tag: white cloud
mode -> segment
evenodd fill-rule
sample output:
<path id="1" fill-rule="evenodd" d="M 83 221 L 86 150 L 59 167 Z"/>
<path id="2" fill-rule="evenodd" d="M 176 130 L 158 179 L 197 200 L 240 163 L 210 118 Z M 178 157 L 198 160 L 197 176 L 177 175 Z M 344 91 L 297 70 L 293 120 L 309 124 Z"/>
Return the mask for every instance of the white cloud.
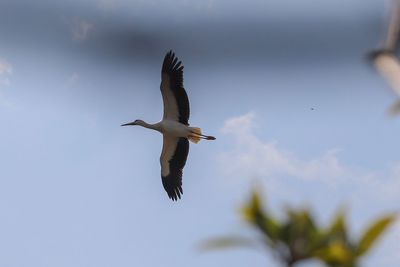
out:
<path id="1" fill-rule="evenodd" d="M 8 86 L 12 83 L 11 82 L 10 78 L 13 72 L 13 68 L 9 62 L 5 60 L 0 58 L 0 106 L 3 107 L 11 107 L 13 106 L 11 102 L 6 98 L 4 89 L 3 91 L 2 89 L 7 86 Z"/>
<path id="2" fill-rule="evenodd" d="M 0 85 L 9 85 L 10 83 L 10 77 L 13 71 L 11 64 L 6 61 L 7 60 L 0 59 Z"/>
<path id="3" fill-rule="evenodd" d="M 0 75 L 7 74 L 12 74 L 12 68 L 10 64 L 5 60 L 0 59 Z"/>
<path id="4" fill-rule="evenodd" d="M 82 19 L 76 18 L 72 20 L 71 27 L 71 31 L 73 40 L 78 42 L 82 42 L 86 40 L 87 40 L 88 37 L 90 32 L 94 29 L 94 24 Z"/>
<path id="5" fill-rule="evenodd" d="M 311 159 L 302 159 L 293 152 L 279 147 L 278 143 L 274 141 L 261 140 L 254 132 L 257 126 L 255 113 L 251 112 L 244 115 L 226 120 L 221 132 L 229 137 L 233 138 L 233 148 L 229 151 L 222 152 L 218 157 L 222 172 L 230 176 L 243 177 L 261 177 L 273 179 L 280 179 L 280 177 L 288 177 L 305 181 L 318 181 L 326 183 L 330 185 L 341 183 L 346 185 L 350 182 L 355 182 L 364 184 L 374 188 L 387 196 L 397 195 L 397 191 L 400 186 L 400 162 L 389 165 L 386 169 L 378 171 L 365 170 L 344 164 L 339 158 L 340 152 L 339 148 L 333 148 Z"/>
<path id="6" fill-rule="evenodd" d="M 339 149 L 333 149 L 325 153 L 321 156 L 310 160 L 303 160 L 297 157 L 293 153 L 278 147 L 277 142 L 262 141 L 255 135 L 253 130 L 256 128 L 255 117 L 255 113 L 249 113 L 245 115 L 227 120 L 221 130 L 223 134 L 230 135 L 233 139 L 234 149 L 223 153 L 218 157 L 223 171 L 230 176 L 277 178 L 283 176 L 289 176 L 306 180 L 324 179 L 330 181 L 341 178 L 347 171 L 345 167 L 341 165 L 337 157 Z"/>

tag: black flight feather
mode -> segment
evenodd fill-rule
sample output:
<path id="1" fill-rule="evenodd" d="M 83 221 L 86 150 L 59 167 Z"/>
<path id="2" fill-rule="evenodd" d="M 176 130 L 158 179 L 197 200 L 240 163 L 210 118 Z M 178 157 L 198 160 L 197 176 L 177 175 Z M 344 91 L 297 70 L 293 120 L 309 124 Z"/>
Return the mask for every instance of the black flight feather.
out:
<path id="1" fill-rule="evenodd" d="M 172 157 L 169 161 L 169 166 L 170 172 L 166 177 L 162 176 L 162 183 L 170 199 L 175 201 L 181 198 L 182 193 L 183 195 L 182 183 L 182 179 L 183 169 L 186 163 L 189 151 L 189 143 L 188 139 L 184 138 L 180 138 L 177 145 L 174 153 Z"/>
<path id="2" fill-rule="evenodd" d="M 170 81 L 170 86 L 173 93 L 176 99 L 178 107 L 179 115 L 179 122 L 186 125 L 189 125 L 188 121 L 190 114 L 190 109 L 188 97 L 186 92 L 183 86 L 183 70 L 184 66 L 183 66 L 181 61 L 178 62 L 178 59 L 172 51 L 169 51 L 166 55 L 163 62 L 162 69 L 162 73 L 168 74 Z"/>

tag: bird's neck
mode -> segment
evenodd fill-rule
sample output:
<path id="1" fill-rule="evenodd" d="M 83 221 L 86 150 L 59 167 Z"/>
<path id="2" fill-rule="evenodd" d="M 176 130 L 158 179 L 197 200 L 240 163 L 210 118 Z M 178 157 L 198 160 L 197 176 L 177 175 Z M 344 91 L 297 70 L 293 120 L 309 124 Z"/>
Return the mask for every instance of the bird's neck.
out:
<path id="1" fill-rule="evenodd" d="M 142 123 L 141 121 L 138 125 L 142 126 L 142 127 L 154 130 L 161 132 L 161 128 L 159 123 L 154 124 L 150 124 L 143 121 Z"/>

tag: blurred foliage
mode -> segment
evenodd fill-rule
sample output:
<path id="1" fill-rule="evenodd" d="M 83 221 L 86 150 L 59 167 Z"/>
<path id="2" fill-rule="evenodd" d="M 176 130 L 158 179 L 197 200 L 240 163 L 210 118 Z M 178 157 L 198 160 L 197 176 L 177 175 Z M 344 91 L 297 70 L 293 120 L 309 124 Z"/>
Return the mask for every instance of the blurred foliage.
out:
<path id="1" fill-rule="evenodd" d="M 299 262 L 310 259 L 318 259 L 327 266 L 334 267 L 359 267 L 360 258 L 368 252 L 382 234 L 395 219 L 394 213 L 380 218 L 372 223 L 370 227 L 366 229 L 359 240 L 354 240 L 349 237 L 348 228 L 344 211 L 339 211 L 328 227 L 319 227 L 309 210 L 303 209 L 296 210 L 292 209 L 287 209 L 285 219 L 277 219 L 264 209 L 261 197 L 257 191 L 253 191 L 250 199 L 244 206 L 241 211 L 243 218 L 247 222 L 261 234 L 261 243 L 271 250 L 280 259 L 284 266 L 288 267 L 293 266 Z M 261 244 L 254 240 L 238 236 L 227 236 L 209 240 L 204 243 L 203 249 L 208 250 L 235 247 L 254 247 Z"/>

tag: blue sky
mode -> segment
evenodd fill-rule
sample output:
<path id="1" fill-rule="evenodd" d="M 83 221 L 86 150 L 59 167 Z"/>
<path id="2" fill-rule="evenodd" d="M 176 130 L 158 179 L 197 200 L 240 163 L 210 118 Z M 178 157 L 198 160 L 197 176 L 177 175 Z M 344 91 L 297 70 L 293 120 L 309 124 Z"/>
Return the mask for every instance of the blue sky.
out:
<path id="1" fill-rule="evenodd" d="M 97 0 L 61 2 L 6 0 L 0 3 L 0 108 L 0 161 L 2 165 L 0 184 L 0 266 L 279 266 L 270 256 L 257 251 L 237 250 L 203 254 L 197 250 L 199 242 L 213 236 L 232 233 L 250 234 L 240 220 L 237 212 L 255 182 L 263 185 L 268 206 L 277 213 L 287 205 L 312 207 L 321 223 L 327 222 L 341 204 L 348 208 L 350 223 L 355 234 L 359 234 L 367 222 L 379 215 L 399 210 L 400 160 L 396 143 L 400 129 L 398 118 L 388 118 L 386 111 L 396 98 L 365 60 L 365 53 L 377 47 L 383 33 L 385 12 L 383 2 L 368 0 L 325 1 L 318 4 L 311 0 L 283 1 L 153 1 Z M 185 66 L 185 83 L 191 102 L 191 123 L 217 138 L 217 142 L 204 142 L 192 146 L 184 176 L 184 195 L 181 201 L 172 203 L 161 186 L 159 162 L 162 139 L 158 133 L 136 128 L 120 128 L 119 124 L 139 118 L 156 123 L 162 116 L 162 103 L 159 89 L 161 60 L 168 49 L 174 49 Z M 399 251 L 400 225 L 395 225 L 384 237 L 377 248 L 366 258 L 364 266 L 396 267 L 400 264 Z"/>

